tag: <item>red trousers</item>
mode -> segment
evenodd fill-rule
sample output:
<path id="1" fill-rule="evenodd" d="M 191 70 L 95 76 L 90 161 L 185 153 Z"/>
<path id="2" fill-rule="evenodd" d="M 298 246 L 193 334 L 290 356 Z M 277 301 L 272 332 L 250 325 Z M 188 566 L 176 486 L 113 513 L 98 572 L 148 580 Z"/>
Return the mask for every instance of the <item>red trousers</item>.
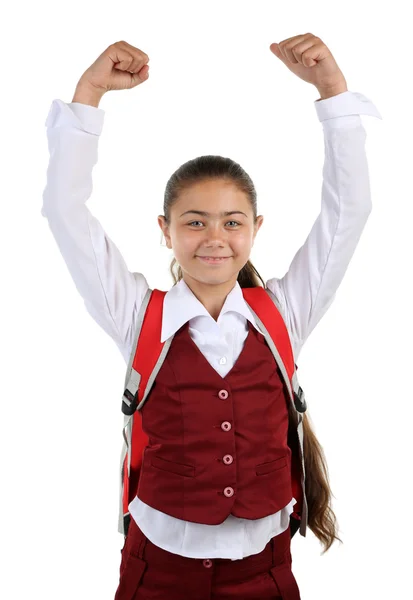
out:
<path id="1" fill-rule="evenodd" d="M 289 527 L 282 533 L 272 538 L 262 552 L 234 561 L 227 559 L 198 559 L 185 557 L 165 551 L 149 541 L 132 518 L 121 554 L 120 579 L 114 600 L 231 600 L 235 599 L 250 600 L 300 600 L 300 592 L 291 568 L 292 561 L 290 552 L 291 536 Z"/>

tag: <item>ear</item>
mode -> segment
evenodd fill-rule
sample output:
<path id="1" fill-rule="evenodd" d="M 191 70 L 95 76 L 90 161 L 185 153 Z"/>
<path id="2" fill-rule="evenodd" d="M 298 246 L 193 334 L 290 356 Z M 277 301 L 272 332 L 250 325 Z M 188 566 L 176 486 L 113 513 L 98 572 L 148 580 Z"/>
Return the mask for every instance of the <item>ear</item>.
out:
<path id="1" fill-rule="evenodd" d="M 253 240 L 254 242 L 257 233 L 263 223 L 264 217 L 261 215 L 257 217 L 257 220 L 255 224 L 254 225 L 254 229 Z"/>
<path id="2" fill-rule="evenodd" d="M 166 223 L 165 218 L 163 215 L 159 215 L 158 218 L 158 223 L 162 231 L 165 238 L 167 247 L 170 249 L 172 248 L 171 239 L 169 233 L 169 228 L 167 224 Z"/>

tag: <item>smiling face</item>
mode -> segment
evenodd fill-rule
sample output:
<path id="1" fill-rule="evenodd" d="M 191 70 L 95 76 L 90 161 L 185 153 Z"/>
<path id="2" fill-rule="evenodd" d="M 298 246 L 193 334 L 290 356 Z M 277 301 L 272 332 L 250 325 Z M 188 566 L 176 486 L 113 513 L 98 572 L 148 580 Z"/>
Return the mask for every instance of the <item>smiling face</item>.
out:
<path id="1" fill-rule="evenodd" d="M 263 217 L 259 216 L 254 224 L 252 207 L 248 197 L 231 182 L 219 178 L 196 183 L 185 189 L 171 207 L 169 227 L 163 216 L 158 216 L 158 222 L 164 234 L 168 248 L 173 249 L 175 257 L 182 269 L 184 280 L 188 283 L 192 280 L 200 284 L 220 284 L 229 283 L 235 285 L 239 272 L 248 261 L 255 236 L 263 221 Z M 224 261 L 210 262 L 200 257 L 225 257 Z"/>

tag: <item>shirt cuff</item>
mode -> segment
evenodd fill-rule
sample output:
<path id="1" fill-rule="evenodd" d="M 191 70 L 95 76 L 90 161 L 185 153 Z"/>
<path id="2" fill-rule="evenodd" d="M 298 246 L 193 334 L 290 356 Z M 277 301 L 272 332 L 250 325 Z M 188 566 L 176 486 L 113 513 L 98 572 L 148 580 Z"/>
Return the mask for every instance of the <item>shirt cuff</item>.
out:
<path id="1" fill-rule="evenodd" d="M 357 92 L 346 91 L 342 93 L 320 101 L 315 101 L 314 104 L 318 118 L 321 122 L 340 117 L 355 115 L 370 115 L 382 119 L 381 115 L 371 100 L 362 94 Z"/>
<path id="2" fill-rule="evenodd" d="M 69 124 L 74 127 L 98 136 L 102 133 L 105 111 L 100 108 L 76 102 L 66 103 L 59 99 L 55 99 L 52 103 L 45 124 L 46 127 L 55 127 Z"/>

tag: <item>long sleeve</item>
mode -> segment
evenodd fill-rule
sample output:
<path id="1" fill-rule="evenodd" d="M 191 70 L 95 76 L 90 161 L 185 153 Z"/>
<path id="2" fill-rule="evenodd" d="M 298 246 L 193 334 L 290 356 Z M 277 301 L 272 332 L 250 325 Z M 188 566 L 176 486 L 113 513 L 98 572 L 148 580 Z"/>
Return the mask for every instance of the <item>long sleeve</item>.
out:
<path id="1" fill-rule="evenodd" d="M 359 115 L 364 114 L 382 118 L 373 103 L 361 94 L 348 91 L 336 96 L 314 103 L 318 117 L 323 126 L 325 154 L 322 188 L 321 209 L 304 243 L 295 254 L 287 272 L 282 278 L 271 278 L 266 284 L 279 300 L 291 339 L 296 360 L 305 341 L 332 303 L 362 234 L 372 208 L 367 158 L 365 150 L 366 133 Z"/>
<path id="2" fill-rule="evenodd" d="M 128 361 L 136 316 L 135 305 L 139 306 L 148 288 L 147 282 L 142 273 L 130 273 L 119 250 L 87 207 L 86 202 L 91 195 L 93 187 L 92 170 L 98 159 L 98 142 L 103 126 L 104 110 L 79 103 L 65 103 L 58 99 L 53 101 L 46 122 L 48 143 L 50 158 L 47 173 L 47 182 L 43 195 L 42 215 L 47 218 L 49 226 L 73 280 L 84 301 L 87 310 L 94 320 L 114 339 L 126 362 Z"/>

